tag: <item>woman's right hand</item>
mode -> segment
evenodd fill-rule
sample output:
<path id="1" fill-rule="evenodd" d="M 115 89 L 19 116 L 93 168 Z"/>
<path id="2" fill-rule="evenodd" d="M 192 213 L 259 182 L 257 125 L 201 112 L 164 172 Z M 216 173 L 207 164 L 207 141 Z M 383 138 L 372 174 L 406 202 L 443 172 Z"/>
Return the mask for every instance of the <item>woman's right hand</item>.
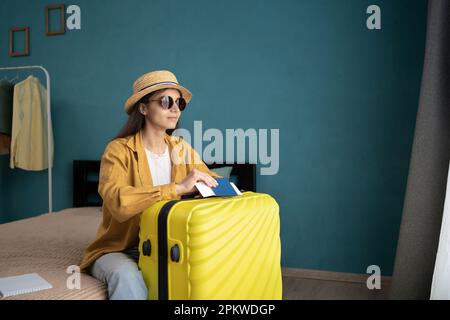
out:
<path id="1" fill-rule="evenodd" d="M 176 185 L 176 191 L 179 196 L 192 193 L 195 191 L 195 183 L 200 182 L 206 183 L 205 184 L 210 187 L 217 187 L 218 184 L 217 181 L 208 174 L 201 171 L 197 169 L 192 169 L 183 181 Z"/>

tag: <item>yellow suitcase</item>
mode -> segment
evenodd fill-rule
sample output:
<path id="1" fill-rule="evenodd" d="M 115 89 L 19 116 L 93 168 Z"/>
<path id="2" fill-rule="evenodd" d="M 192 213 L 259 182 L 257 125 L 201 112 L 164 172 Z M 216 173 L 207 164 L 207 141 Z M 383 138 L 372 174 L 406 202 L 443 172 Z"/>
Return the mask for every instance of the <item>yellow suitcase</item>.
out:
<path id="1" fill-rule="evenodd" d="M 245 192 L 240 196 L 160 201 L 142 213 L 140 223 L 139 266 L 149 291 L 148 298 L 152 300 L 164 300 L 168 299 L 181 300 L 193 299 L 198 300 L 262 300 L 282 298 L 281 255 L 279 209 L 277 202 L 269 195 L 261 193 Z"/>

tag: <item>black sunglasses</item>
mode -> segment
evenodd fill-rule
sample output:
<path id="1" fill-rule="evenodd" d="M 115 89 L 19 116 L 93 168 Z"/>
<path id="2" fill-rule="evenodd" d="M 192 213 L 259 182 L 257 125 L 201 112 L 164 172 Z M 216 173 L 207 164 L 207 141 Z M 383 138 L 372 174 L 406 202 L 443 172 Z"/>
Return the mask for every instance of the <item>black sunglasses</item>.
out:
<path id="1" fill-rule="evenodd" d="M 160 102 L 163 109 L 167 110 L 173 107 L 174 103 L 174 102 L 173 98 L 169 96 L 164 96 L 159 99 L 155 100 L 148 100 L 151 101 L 158 101 Z M 181 97 L 177 99 L 176 98 L 175 102 L 181 111 L 183 111 L 186 107 L 187 104 L 184 98 Z"/>

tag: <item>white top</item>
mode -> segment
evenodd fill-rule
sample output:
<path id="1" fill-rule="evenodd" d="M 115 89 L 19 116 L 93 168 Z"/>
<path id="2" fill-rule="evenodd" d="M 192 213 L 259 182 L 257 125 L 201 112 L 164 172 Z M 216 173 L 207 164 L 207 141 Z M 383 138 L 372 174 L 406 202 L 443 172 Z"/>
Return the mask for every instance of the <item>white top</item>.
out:
<path id="1" fill-rule="evenodd" d="M 163 185 L 171 183 L 171 160 L 169 154 L 168 146 L 166 145 L 165 153 L 161 154 L 156 154 L 145 148 L 146 153 L 153 182 L 153 186 Z"/>

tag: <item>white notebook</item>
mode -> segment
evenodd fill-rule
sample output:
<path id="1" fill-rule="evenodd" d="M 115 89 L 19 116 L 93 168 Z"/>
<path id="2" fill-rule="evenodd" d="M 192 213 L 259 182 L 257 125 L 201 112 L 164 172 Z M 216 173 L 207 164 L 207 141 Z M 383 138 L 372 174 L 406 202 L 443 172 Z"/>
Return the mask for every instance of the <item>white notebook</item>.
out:
<path id="1" fill-rule="evenodd" d="M 34 292 L 52 288 L 52 285 L 36 273 L 27 274 L 16 276 L 6 277 L 0 278 L 0 297 L 7 297 L 22 294 Z"/>

